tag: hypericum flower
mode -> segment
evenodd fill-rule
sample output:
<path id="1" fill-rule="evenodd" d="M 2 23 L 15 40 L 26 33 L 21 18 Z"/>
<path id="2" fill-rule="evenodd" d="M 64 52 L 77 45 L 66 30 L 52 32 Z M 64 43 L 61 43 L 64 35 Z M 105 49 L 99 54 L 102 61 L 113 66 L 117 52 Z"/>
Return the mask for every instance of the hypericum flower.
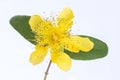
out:
<path id="1" fill-rule="evenodd" d="M 71 26 L 72 24 L 73 26 L 73 22 L 72 20 L 74 16 L 72 10 L 69 8 L 64 8 L 60 14 L 59 14 L 57 19 L 56 17 L 56 21 L 46 20 L 42 19 L 39 15 L 35 15 L 31 16 L 30 20 L 29 21 L 30 26 L 32 30 L 35 34 L 36 35 L 35 38 L 37 43 L 35 49 L 34 53 L 33 51 L 30 57 L 30 62 L 34 65 L 38 64 L 43 61 L 48 51 L 48 49 L 50 49 L 51 57 L 52 62 L 57 64 L 57 66 L 61 69 L 65 71 L 68 71 L 70 69 L 72 64 L 71 59 L 65 52 L 64 54 L 64 49 L 69 50 L 69 51 L 77 53 L 77 52 L 82 51 L 86 52 L 90 51 L 93 47 L 94 46 L 93 42 L 91 42 L 88 38 L 84 38 L 79 36 L 72 35 L 69 33 Z"/>

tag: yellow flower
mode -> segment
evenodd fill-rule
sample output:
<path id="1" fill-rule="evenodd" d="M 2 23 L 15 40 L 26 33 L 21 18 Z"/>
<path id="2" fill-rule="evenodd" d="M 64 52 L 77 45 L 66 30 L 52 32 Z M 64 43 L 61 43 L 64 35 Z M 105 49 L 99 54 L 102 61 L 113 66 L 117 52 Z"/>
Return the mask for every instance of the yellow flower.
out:
<path id="1" fill-rule="evenodd" d="M 66 49 L 72 52 L 74 52 L 76 53 L 80 51 L 88 52 L 89 51 L 93 48 L 94 44 L 87 38 L 83 38 L 78 36 L 71 35 L 69 32 L 70 29 L 73 24 L 73 22 L 72 20 L 74 17 L 72 10 L 69 8 L 64 8 L 60 14 L 59 14 L 57 19 L 56 17 L 56 21 L 47 20 L 41 19 L 43 18 L 38 15 L 32 15 L 29 21 L 30 26 L 32 30 L 36 35 L 35 37 L 37 42 L 36 47 L 34 53 L 33 51 L 30 57 L 30 62 L 34 65 L 38 64 L 43 61 L 48 51 L 48 49 L 50 49 L 51 57 L 52 62 L 57 64 L 57 66 L 61 69 L 65 71 L 68 71 L 71 67 L 72 64 L 71 59 L 65 52 L 64 54 L 64 49 Z"/>

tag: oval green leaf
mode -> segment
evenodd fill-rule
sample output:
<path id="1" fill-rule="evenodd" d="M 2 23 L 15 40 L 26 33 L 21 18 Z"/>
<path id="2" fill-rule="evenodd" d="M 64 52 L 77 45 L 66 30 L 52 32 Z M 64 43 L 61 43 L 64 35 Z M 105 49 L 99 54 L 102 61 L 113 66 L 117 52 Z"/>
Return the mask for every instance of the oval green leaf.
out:
<path id="1" fill-rule="evenodd" d="M 17 15 L 19 16 L 15 16 L 10 19 L 10 23 L 13 27 L 13 28 L 19 32 L 24 38 L 33 44 L 36 44 L 35 39 L 35 35 L 32 31 L 30 27 L 28 21 L 29 23 L 30 16 L 25 16 Z"/>
<path id="2" fill-rule="evenodd" d="M 108 52 L 108 48 L 106 44 L 107 43 L 105 43 L 102 41 L 92 37 L 83 35 L 79 35 L 82 37 L 86 37 L 90 39 L 94 44 L 94 47 L 91 51 L 87 52 L 83 52 L 81 51 L 77 53 L 71 52 L 67 50 L 64 51 L 65 53 L 69 55 L 72 59 L 79 60 L 91 60 L 105 57 L 106 56 Z"/>

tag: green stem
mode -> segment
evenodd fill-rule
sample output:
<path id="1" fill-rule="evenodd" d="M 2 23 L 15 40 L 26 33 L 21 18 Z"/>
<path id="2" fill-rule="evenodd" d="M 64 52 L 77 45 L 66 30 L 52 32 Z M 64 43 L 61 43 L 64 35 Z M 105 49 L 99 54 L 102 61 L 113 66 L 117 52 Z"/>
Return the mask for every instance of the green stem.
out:
<path id="1" fill-rule="evenodd" d="M 47 68 L 45 73 L 44 80 L 48 79 L 47 78 L 48 73 L 52 62 L 50 59 L 50 61 Z"/>

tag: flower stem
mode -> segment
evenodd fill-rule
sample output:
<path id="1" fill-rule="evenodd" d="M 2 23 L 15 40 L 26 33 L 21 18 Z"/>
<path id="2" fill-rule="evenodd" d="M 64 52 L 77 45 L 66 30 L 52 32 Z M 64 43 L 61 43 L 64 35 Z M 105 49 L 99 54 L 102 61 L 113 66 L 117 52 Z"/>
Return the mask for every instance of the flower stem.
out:
<path id="1" fill-rule="evenodd" d="M 47 68 L 45 73 L 44 80 L 48 79 L 47 78 L 48 73 L 52 62 L 50 59 L 50 61 Z"/>

